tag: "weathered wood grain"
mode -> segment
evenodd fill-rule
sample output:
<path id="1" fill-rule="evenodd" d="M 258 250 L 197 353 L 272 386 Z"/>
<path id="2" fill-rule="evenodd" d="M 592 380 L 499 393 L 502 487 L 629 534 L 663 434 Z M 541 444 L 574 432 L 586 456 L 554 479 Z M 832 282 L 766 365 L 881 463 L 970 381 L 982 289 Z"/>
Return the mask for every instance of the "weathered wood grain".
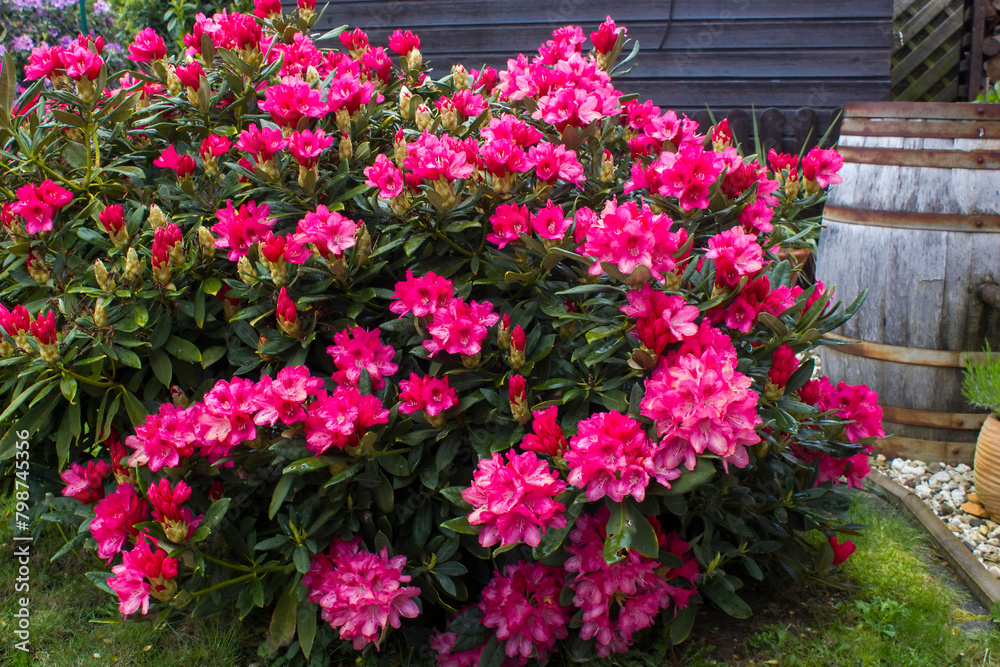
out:
<path id="1" fill-rule="evenodd" d="M 995 346 L 1000 342 L 1000 317 L 978 299 L 977 292 L 982 283 L 1000 284 L 1000 233 L 979 233 L 876 226 L 826 221 L 820 240 L 816 276 L 837 287 L 837 298 L 850 303 L 864 288 L 871 290 L 863 309 L 837 332 L 856 339 L 905 347 L 959 351 L 980 350 L 985 339 Z M 831 189 L 828 204 L 842 207 L 897 212 L 994 215 L 1000 212 L 1000 173 L 995 169 L 959 169 L 847 163 L 841 173 L 845 182 Z M 961 368 L 931 367 L 852 356 L 826 347 L 820 352 L 824 371 L 834 382 L 865 383 L 879 394 L 881 404 L 916 410 L 963 413 L 978 412 L 963 399 Z M 953 139 L 934 137 L 857 136 L 848 134 L 841 137 L 841 145 L 912 150 L 985 150 L 994 148 L 1000 139 Z M 902 437 L 891 445 L 897 449 L 916 439 L 950 443 L 974 443 L 975 431 L 886 423 L 885 430 Z"/>

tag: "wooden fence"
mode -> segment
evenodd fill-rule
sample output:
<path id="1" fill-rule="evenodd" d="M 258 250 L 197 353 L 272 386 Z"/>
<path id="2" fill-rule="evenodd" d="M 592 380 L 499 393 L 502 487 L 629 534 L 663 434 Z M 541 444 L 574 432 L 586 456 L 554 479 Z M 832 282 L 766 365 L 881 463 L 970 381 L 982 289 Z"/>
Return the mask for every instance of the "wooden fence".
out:
<path id="1" fill-rule="evenodd" d="M 928 101 L 941 102 L 964 101 L 974 98 L 978 88 L 978 73 L 981 67 L 981 56 L 974 65 L 976 46 L 981 43 L 983 29 L 980 24 L 977 36 L 973 23 L 975 0 L 894 0 L 892 72 L 892 99 L 900 101 Z"/>

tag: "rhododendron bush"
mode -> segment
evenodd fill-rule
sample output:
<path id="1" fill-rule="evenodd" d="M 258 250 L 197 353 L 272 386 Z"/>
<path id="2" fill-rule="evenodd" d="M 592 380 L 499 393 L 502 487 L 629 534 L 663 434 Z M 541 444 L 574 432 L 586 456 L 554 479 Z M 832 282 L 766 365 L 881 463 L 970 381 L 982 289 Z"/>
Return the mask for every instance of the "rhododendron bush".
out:
<path id="1" fill-rule="evenodd" d="M 358 29 L 309 34 L 317 15 L 308 1 L 286 16 L 278 3 L 259 0 L 254 14 L 202 15 L 176 54 L 150 29 L 129 45 L 130 71 L 110 73 L 98 42 L 35 49 L 23 73 L 8 58 L 0 78 L 3 256 L 0 362 L 5 428 L 0 455 L 13 468 L 16 429 L 31 431 L 34 511 L 63 526 L 66 548 L 91 563 L 90 579 L 115 596 L 124 616 L 266 611 L 271 628 L 261 651 L 325 665 L 333 654 L 421 655 L 445 665 L 498 665 L 625 652 L 648 630 L 677 644 L 692 632 L 697 605 L 709 602 L 738 617 L 751 613 L 737 593 L 746 579 L 803 580 L 849 555 L 834 533 L 848 533 L 846 487 L 859 485 L 882 415 L 871 390 L 815 379 L 807 351 L 850 316 L 821 282 L 802 288 L 773 235 L 776 224 L 795 230 L 797 213 L 822 201 L 842 162 L 834 150 L 817 148 L 802 156 L 743 154 L 723 121 L 703 136 L 694 121 L 620 93 L 612 79 L 625 65 L 626 31 L 609 19 L 587 37 L 580 27 L 560 28 L 534 55 L 511 58 L 506 69 L 434 71 L 421 57 L 419 36 L 401 29 L 379 46 Z"/>

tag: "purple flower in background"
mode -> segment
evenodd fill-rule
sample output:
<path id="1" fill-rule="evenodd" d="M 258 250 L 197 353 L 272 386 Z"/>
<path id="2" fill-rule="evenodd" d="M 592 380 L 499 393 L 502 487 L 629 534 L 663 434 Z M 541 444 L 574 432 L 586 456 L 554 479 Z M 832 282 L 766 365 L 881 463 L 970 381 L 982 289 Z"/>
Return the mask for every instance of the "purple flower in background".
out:
<path id="1" fill-rule="evenodd" d="M 0 44 L 0 56 L 2 56 L 7 52 L 7 48 L 4 44 Z"/>
<path id="2" fill-rule="evenodd" d="M 99 16 L 107 13 L 110 11 L 110 7 L 108 3 L 103 0 L 96 0 L 93 6 L 93 10 L 94 14 Z"/>
<path id="3" fill-rule="evenodd" d="M 75 41 L 69 35 L 65 35 L 60 38 L 59 43 L 62 48 L 69 48 L 71 44 Z"/>
<path id="4" fill-rule="evenodd" d="M 31 50 L 34 46 L 33 39 L 27 35 L 21 35 L 12 39 L 12 47 L 14 50 L 23 52 Z"/>
<path id="5" fill-rule="evenodd" d="M 106 44 L 104 47 L 114 53 L 121 53 L 123 49 L 122 45 L 118 43 L 111 42 Z"/>

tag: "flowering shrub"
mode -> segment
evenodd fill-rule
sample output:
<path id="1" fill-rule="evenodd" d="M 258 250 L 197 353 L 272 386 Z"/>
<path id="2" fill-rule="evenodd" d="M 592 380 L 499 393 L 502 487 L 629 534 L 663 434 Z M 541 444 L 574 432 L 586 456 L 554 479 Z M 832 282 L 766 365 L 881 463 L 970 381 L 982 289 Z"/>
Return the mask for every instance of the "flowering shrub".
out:
<path id="1" fill-rule="evenodd" d="M 77 40 L 81 27 L 79 0 L 1 0 L 0 5 L 0 18 L 3 28 L 3 36 L 0 45 L 0 55 L 9 52 L 14 56 L 14 62 L 20 71 L 28 61 L 29 54 L 35 47 L 50 46 L 68 47 Z M 102 40 L 106 58 L 115 70 L 123 65 L 121 38 L 112 8 L 106 0 L 87 0 L 86 5 L 88 33 L 91 38 Z"/>
<path id="2" fill-rule="evenodd" d="M 675 644 L 689 636 L 698 604 L 710 602 L 738 617 L 751 613 L 737 593 L 745 578 L 790 577 L 797 581 L 848 557 L 845 486 L 858 484 L 882 417 L 872 391 L 815 378 L 806 352 L 849 317 L 821 283 L 801 289 L 770 235 L 776 224 L 794 228 L 797 212 L 821 202 L 841 163 L 835 151 L 817 148 L 804 157 L 743 155 L 723 122 L 704 137 L 692 120 L 621 95 L 613 83 L 627 35 L 609 19 L 587 38 L 579 27 L 559 28 L 535 56 L 511 58 L 505 71 L 455 69 L 436 79 L 422 61 L 419 36 L 397 30 L 385 50 L 356 29 L 309 36 L 316 10 L 307 0 L 289 17 L 276 2 L 258 0 L 254 13 L 200 16 L 178 56 L 154 30 L 139 32 L 128 49 L 132 70 L 112 81 L 99 42 L 33 50 L 19 97 L 10 56 L 0 78 L 4 270 L 0 291 L 0 390 L 6 398 L 0 460 L 14 457 L 16 431 L 33 432 L 32 467 L 49 466 L 53 496 L 35 505 L 71 535 L 64 551 L 97 556 L 90 579 L 117 597 L 122 614 L 268 610 L 271 632 L 260 650 L 325 665 L 336 653 L 421 650 L 446 665 L 526 664 L 559 652 L 580 656 L 624 651 L 656 623 Z"/>

